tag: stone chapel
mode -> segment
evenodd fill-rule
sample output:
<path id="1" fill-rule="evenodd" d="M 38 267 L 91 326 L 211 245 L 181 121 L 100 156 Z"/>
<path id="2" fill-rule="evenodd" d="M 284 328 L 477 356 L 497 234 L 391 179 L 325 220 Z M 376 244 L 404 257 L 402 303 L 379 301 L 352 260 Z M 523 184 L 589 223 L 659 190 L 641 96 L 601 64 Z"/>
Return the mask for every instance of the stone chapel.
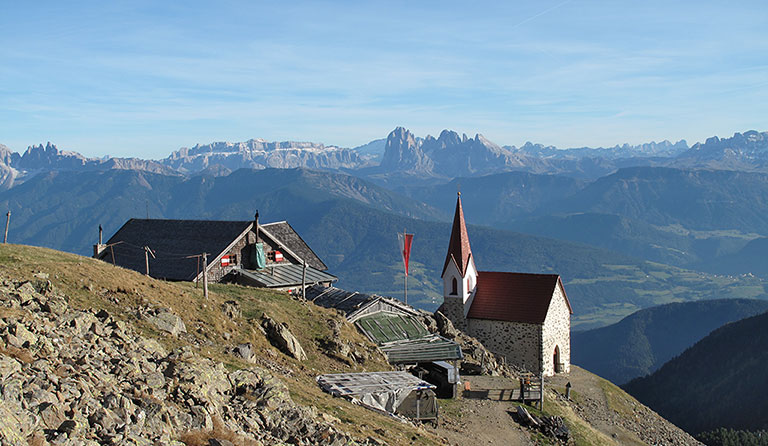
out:
<path id="1" fill-rule="evenodd" d="M 542 373 L 547 377 L 557 373 L 568 373 L 570 369 L 570 316 L 573 312 L 559 275 L 482 271 L 477 271 L 469 240 L 459 192 L 448 250 L 441 276 L 444 287 L 444 302 L 438 310 L 450 319 L 457 328 L 476 338 L 491 351 L 506 358 L 507 363 L 537 374 Z"/>

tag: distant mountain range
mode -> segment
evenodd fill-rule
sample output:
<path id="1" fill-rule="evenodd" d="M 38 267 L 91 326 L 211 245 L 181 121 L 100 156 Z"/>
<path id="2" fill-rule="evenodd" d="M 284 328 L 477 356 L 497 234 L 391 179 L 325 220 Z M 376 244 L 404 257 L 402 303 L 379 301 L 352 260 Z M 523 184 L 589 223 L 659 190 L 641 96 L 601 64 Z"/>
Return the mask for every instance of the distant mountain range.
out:
<path id="1" fill-rule="evenodd" d="M 721 427 L 751 431 L 768 429 L 768 381 L 765 374 L 765 366 L 768 356 L 768 312 L 728 324 L 716 330 L 648 376 L 631 381 L 623 386 L 628 392 L 663 416 L 690 433 L 695 434 Z"/>
<path id="2" fill-rule="evenodd" d="M 717 299 L 703 301 L 665 304 L 637 311 L 619 322 L 605 327 L 571 333 L 572 362 L 617 384 L 622 384 L 634 378 L 641 377 L 654 372 L 665 363 L 681 353 L 714 330 L 728 323 L 768 311 L 768 301 L 748 299 Z"/>
<path id="3" fill-rule="evenodd" d="M 730 138 L 713 137 L 689 147 L 684 139 L 675 143 L 665 141 L 631 146 L 626 144 L 609 148 L 575 148 L 562 150 L 529 142 L 518 148 L 514 146 L 500 146 L 478 134 L 473 137 L 444 129 L 438 137 L 417 137 L 403 127 L 398 127 L 385 138 L 352 149 L 309 142 L 269 142 L 259 138 L 236 143 L 219 142 L 178 149 L 162 160 L 144 160 L 136 158 L 87 158 L 75 151 L 61 151 L 53 144 L 31 146 L 21 155 L 0 144 L 0 188 L 8 188 L 41 171 L 68 170 L 134 169 L 166 174 L 193 174 L 203 172 L 215 175 L 224 175 L 240 168 L 286 168 L 303 167 L 317 169 L 351 171 L 384 184 L 390 176 L 447 179 L 469 177 L 512 171 L 546 174 L 563 174 L 578 178 L 593 179 L 609 174 L 623 167 L 642 166 L 663 166 L 690 169 L 712 169 L 768 172 L 768 133 L 753 131 L 735 134 Z"/>
<path id="4" fill-rule="evenodd" d="M 389 249 L 369 231 L 387 232 L 392 221 L 403 227 L 422 227 L 421 219 L 439 223 L 423 226 L 430 235 L 429 252 L 424 252 L 424 274 L 420 286 L 425 305 L 432 306 L 438 284 L 431 271 L 446 248 L 437 228 L 449 220 L 456 192 L 461 189 L 468 223 L 488 227 L 489 268 L 564 273 L 571 291 L 586 296 L 575 325 L 593 327 L 616 321 L 638 309 L 667 302 L 719 297 L 768 297 L 761 280 L 768 278 L 768 256 L 762 255 L 763 238 L 768 240 L 768 173 L 669 167 L 693 160 L 744 160 L 757 170 L 766 152 L 766 134 L 752 131 L 688 147 L 685 141 L 594 149 L 582 148 L 561 150 L 528 143 L 519 148 L 499 146 L 478 134 L 473 137 L 446 130 L 437 137 L 418 137 L 400 126 L 383 139 L 352 149 L 305 142 L 270 142 L 256 139 L 240 143 L 215 143 L 184 148 L 159 161 L 130 158 L 87 158 L 75 152 L 61 151 L 52 144 L 29 147 L 22 155 L 0 146 L 0 206 L 12 210 L 11 240 L 88 253 L 94 226 L 117 227 L 129 217 L 147 216 L 174 218 L 248 218 L 255 209 L 271 210 L 277 219 L 292 218 L 313 235 L 315 244 L 329 243 L 324 252 L 339 261 L 330 261 L 350 283 L 366 291 L 397 293 L 397 258 L 377 255 Z"/>

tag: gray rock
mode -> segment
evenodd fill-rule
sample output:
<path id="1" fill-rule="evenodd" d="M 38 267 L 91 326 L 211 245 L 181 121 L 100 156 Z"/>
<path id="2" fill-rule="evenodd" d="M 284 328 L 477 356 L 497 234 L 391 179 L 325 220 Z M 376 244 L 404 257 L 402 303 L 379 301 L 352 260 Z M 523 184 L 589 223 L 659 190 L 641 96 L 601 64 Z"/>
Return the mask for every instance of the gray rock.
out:
<path id="1" fill-rule="evenodd" d="M 459 331 L 455 328 L 450 320 L 442 312 L 438 311 L 434 313 L 434 318 L 438 328 L 440 334 L 444 337 L 450 339 L 454 339 L 459 335 Z"/>
<path id="2" fill-rule="evenodd" d="M 38 414 L 43 426 L 48 429 L 57 429 L 66 420 L 66 416 L 60 405 L 46 402 L 38 405 Z"/>
<path id="3" fill-rule="evenodd" d="M 234 354 L 248 361 L 252 360 L 254 355 L 252 343 L 246 343 L 244 344 L 240 344 L 235 347 L 233 351 Z"/>
<path id="4" fill-rule="evenodd" d="M 46 300 L 46 302 L 41 306 L 42 310 L 56 315 L 62 315 L 67 311 L 68 307 L 67 303 L 64 299 L 57 296 L 52 296 Z"/>
<path id="5" fill-rule="evenodd" d="M 18 340 L 22 344 L 16 347 L 23 347 L 28 348 L 36 344 L 37 340 L 37 336 L 28 330 L 24 325 L 18 323 L 10 326 L 10 331 Z"/>
<path id="6" fill-rule="evenodd" d="M 162 311 L 153 316 L 149 316 L 147 320 L 159 329 L 167 332 L 172 335 L 176 336 L 187 331 L 184 323 L 180 317 L 170 312 Z"/>
<path id="7" fill-rule="evenodd" d="M 67 434 L 70 437 L 80 429 L 81 427 L 77 421 L 69 419 L 71 420 L 66 420 L 61 423 L 57 430 L 58 432 Z"/>
<path id="8" fill-rule="evenodd" d="M 21 371 L 21 364 L 15 359 L 11 357 L 3 355 L 0 355 L 0 383 L 4 382 L 8 378 L 13 374 Z"/>
<path id="9" fill-rule="evenodd" d="M 224 302 L 221 306 L 222 310 L 228 318 L 233 320 L 237 318 L 241 317 L 242 313 L 238 302 L 233 300 Z"/>
<path id="10" fill-rule="evenodd" d="M 234 446 L 234 443 L 226 439 L 210 438 L 209 441 L 209 446 Z"/>
<path id="11" fill-rule="evenodd" d="M 24 282 L 16 288 L 16 293 L 18 294 L 21 304 L 24 304 L 31 300 L 35 298 L 38 293 L 34 286 L 31 282 Z"/>
<path id="12" fill-rule="evenodd" d="M 278 323 L 265 314 L 262 316 L 262 325 L 266 332 L 268 338 L 272 344 L 285 353 L 301 361 L 307 359 L 306 354 L 298 340 L 290 331 L 285 323 Z"/>

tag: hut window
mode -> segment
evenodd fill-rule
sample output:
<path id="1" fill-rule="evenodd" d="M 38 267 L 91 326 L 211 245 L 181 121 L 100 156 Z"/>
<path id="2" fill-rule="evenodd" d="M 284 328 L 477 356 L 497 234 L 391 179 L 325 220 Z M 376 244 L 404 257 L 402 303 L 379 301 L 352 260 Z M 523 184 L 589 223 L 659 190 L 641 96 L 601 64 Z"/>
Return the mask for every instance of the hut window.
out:
<path id="1" fill-rule="evenodd" d="M 457 295 L 457 289 L 458 285 L 457 280 L 454 276 L 452 279 L 452 282 L 451 295 Z"/>

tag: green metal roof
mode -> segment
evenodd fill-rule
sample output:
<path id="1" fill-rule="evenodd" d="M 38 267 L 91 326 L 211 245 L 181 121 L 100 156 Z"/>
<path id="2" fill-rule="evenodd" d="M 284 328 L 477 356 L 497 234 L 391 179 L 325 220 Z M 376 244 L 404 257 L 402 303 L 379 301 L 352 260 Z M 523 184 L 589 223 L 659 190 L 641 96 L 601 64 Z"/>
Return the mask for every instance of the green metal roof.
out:
<path id="1" fill-rule="evenodd" d="M 463 358 L 460 346 L 455 342 L 434 334 L 430 334 L 422 322 L 416 317 L 402 314 L 380 311 L 360 318 L 355 322 L 356 326 L 374 342 L 376 342 L 392 364 L 454 360 Z"/>
<path id="2" fill-rule="evenodd" d="M 413 316 L 395 313 L 381 311 L 362 317 L 355 322 L 358 327 L 373 341 L 379 344 L 400 340 L 404 340 L 420 338 L 429 334 L 425 326 Z"/>
<path id="3" fill-rule="evenodd" d="M 455 342 L 437 335 L 430 335 L 418 339 L 394 341 L 394 342 L 378 346 L 385 354 L 388 360 L 391 364 L 414 363 L 463 359 L 463 355 L 460 346 Z"/>

